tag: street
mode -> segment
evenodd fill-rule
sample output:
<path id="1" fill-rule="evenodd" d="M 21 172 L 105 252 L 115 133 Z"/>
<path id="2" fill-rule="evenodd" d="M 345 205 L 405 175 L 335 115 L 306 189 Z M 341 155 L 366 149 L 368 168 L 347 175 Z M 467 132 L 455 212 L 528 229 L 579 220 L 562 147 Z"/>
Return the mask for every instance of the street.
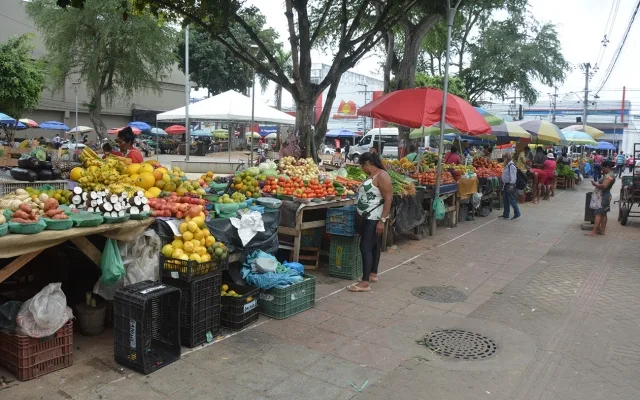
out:
<path id="1" fill-rule="evenodd" d="M 522 205 L 523 217 L 517 221 L 498 220 L 499 211 L 451 229 L 439 228 L 435 237 L 419 241 L 405 241 L 382 255 L 380 280 L 369 293 L 351 293 L 343 289 L 348 282 L 318 274 L 315 308 L 281 321 L 262 317 L 249 329 L 229 336 L 204 348 L 186 349 L 182 359 L 146 377 L 115 364 L 108 334 L 100 336 L 97 340 L 76 335 L 75 365 L 29 382 L 14 383 L 0 392 L 4 399 L 223 399 L 227 400 L 350 399 L 408 400 L 413 399 L 471 400 L 482 399 L 547 400 L 640 399 L 640 227 L 632 218 L 626 228 L 617 224 L 617 204 L 613 205 L 606 236 L 586 237 L 580 227 L 583 219 L 585 193 L 591 186 L 584 183 L 574 191 L 558 190 L 556 197 L 536 205 Z M 619 181 L 611 192 L 618 197 Z"/>

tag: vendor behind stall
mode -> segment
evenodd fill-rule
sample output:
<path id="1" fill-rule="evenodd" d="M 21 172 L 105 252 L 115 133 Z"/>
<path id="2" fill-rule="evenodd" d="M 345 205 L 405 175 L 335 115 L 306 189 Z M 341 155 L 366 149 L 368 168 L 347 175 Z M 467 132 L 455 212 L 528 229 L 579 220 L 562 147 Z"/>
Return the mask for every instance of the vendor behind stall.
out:
<path id="1" fill-rule="evenodd" d="M 116 151 L 114 150 L 109 142 L 107 142 L 103 144 L 102 148 L 103 152 L 103 157 L 101 158 L 105 159 L 109 154 L 122 157 L 125 156 L 120 151 Z"/>
<path id="2" fill-rule="evenodd" d="M 456 146 L 452 146 L 449 152 L 446 153 L 444 161 L 445 164 L 461 164 L 461 162 L 460 158 L 458 154 L 458 150 Z"/>
<path id="3" fill-rule="evenodd" d="M 413 144 L 412 143 L 409 147 L 409 151 L 410 153 L 405 156 L 409 161 L 415 161 L 418 155 L 417 152 L 416 146 Z"/>
<path id="4" fill-rule="evenodd" d="M 120 150 L 126 155 L 124 157 L 131 159 L 133 163 L 141 163 L 145 161 L 142 155 L 138 150 L 134 148 L 135 136 L 132 129 L 130 127 L 126 127 L 118 132 L 118 135 L 116 141 Z"/>

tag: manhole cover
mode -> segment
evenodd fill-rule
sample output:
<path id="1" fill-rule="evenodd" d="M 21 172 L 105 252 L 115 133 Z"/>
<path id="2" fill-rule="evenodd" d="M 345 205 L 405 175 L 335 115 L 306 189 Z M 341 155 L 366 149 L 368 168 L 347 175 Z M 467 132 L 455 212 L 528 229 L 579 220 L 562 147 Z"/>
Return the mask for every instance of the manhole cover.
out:
<path id="1" fill-rule="evenodd" d="M 411 289 L 412 294 L 416 297 L 433 302 L 446 303 L 462 302 L 466 300 L 467 298 L 466 294 L 458 290 L 454 287 L 448 286 L 422 286 Z"/>
<path id="2" fill-rule="evenodd" d="M 434 353 L 446 358 L 471 361 L 476 360 L 483 360 L 494 356 L 498 350 L 497 344 L 491 339 L 487 337 L 473 332 L 456 329 L 448 329 L 435 331 L 428 334 L 418 342 Z"/>

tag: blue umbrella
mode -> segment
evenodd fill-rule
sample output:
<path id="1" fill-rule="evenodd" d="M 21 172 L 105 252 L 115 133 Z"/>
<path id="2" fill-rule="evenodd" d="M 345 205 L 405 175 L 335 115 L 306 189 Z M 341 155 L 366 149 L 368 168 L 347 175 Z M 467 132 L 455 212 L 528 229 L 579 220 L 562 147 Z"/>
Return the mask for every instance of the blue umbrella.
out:
<path id="1" fill-rule="evenodd" d="M 129 123 L 128 126 L 137 128 L 138 129 L 143 132 L 150 131 L 152 127 L 148 124 L 142 121 L 135 121 Z"/>
<path id="2" fill-rule="evenodd" d="M 151 128 L 149 132 L 144 132 L 148 135 L 153 136 L 166 136 L 167 134 L 165 131 L 160 128 Z"/>
<path id="3" fill-rule="evenodd" d="M 598 150 L 616 150 L 616 147 L 610 143 L 605 141 L 600 141 L 597 146 L 587 146 L 590 148 Z"/>
<path id="4" fill-rule="evenodd" d="M 17 120 L 3 113 L 0 113 L 0 123 L 4 125 L 7 125 L 14 124 L 16 121 Z"/>
<path id="5" fill-rule="evenodd" d="M 63 123 L 55 121 L 48 121 L 44 122 L 39 125 L 41 129 L 58 130 L 69 131 L 70 129 L 68 126 Z"/>
<path id="6" fill-rule="evenodd" d="M 357 137 L 361 136 L 351 131 L 344 129 L 335 129 L 337 130 L 332 130 L 327 132 L 325 136 L 328 137 Z"/>

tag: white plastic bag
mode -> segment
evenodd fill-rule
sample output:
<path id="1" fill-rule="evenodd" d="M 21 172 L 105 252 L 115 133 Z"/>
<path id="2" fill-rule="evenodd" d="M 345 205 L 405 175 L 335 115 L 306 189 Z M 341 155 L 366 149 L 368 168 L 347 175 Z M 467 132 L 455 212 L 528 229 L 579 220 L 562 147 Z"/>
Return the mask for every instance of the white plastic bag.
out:
<path id="1" fill-rule="evenodd" d="M 112 286 L 104 285 L 99 279 L 94 286 L 93 292 L 101 296 L 106 300 L 113 300 L 115 293 L 119 288 L 133 284 L 145 280 L 157 281 L 159 276 L 159 256 L 161 248 L 161 239 L 151 228 L 136 239 L 128 242 L 118 242 L 120 253 L 126 273 L 125 278 Z"/>
<path id="2" fill-rule="evenodd" d="M 53 334 L 64 325 L 67 321 L 73 317 L 72 311 L 67 305 L 66 298 L 61 289 L 61 283 L 51 283 L 44 288 L 32 298 L 26 301 L 20 309 L 16 318 L 17 328 L 16 333 L 36 338 L 40 338 L 49 336 Z"/>

